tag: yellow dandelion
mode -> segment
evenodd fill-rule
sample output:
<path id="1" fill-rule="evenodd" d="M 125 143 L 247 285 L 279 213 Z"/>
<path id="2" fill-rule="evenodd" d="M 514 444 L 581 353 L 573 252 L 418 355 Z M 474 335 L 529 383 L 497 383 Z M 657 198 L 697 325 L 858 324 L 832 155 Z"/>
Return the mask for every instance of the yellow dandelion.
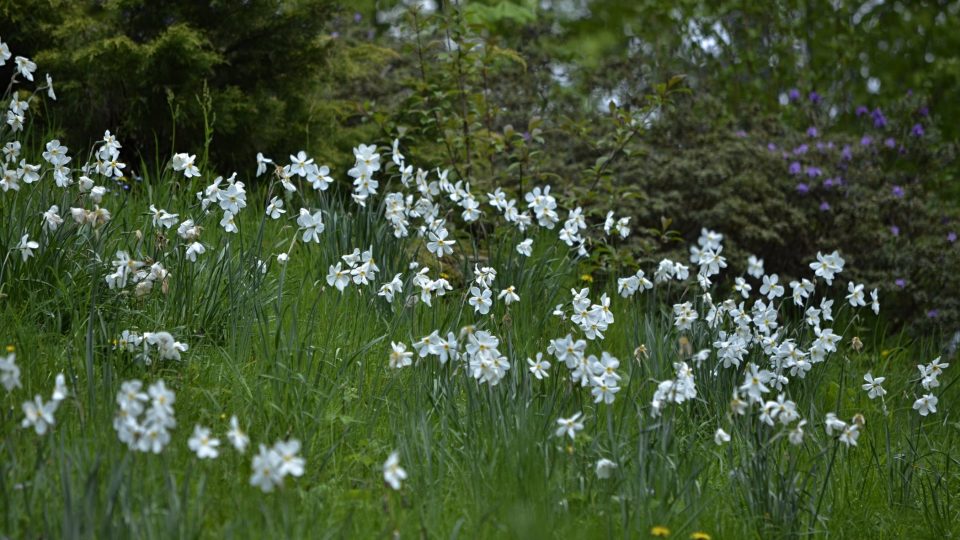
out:
<path id="1" fill-rule="evenodd" d="M 586 282 L 592 283 L 594 281 L 593 277 L 589 274 L 584 274 L 580 276 L 580 280 Z"/>
<path id="2" fill-rule="evenodd" d="M 11 353 L 15 352 L 15 346 L 11 344 L 12 345 L 7 345 L 5 348 L 7 353 Z"/>
<path id="3" fill-rule="evenodd" d="M 712 537 L 707 533 L 700 531 L 696 531 L 698 532 L 694 532 L 689 536 L 690 540 L 712 540 Z"/>
<path id="4" fill-rule="evenodd" d="M 650 534 L 654 537 L 664 538 L 669 537 L 670 531 L 667 527 L 661 526 L 655 526 L 650 529 Z"/>

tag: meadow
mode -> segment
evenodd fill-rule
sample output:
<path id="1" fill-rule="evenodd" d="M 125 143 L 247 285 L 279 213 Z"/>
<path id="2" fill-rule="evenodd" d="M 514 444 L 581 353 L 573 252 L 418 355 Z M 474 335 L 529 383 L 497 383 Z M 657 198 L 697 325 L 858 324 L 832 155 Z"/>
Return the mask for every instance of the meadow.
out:
<path id="1" fill-rule="evenodd" d="M 586 217 L 576 198 L 548 185 L 479 189 L 437 163 L 413 163 L 403 140 L 354 141 L 354 167 L 338 171 L 296 147 L 287 155 L 249 156 L 250 168 L 224 177 L 209 168 L 204 148 L 185 148 L 150 165 L 111 128 L 90 148 L 66 148 L 32 112 L 56 105 L 55 83 L 31 60 L 0 46 L 2 62 L 17 66 L 7 91 L 0 193 L 0 365 L 1 536 L 12 538 L 302 538 L 306 537 L 571 538 L 952 538 L 958 536 L 958 470 L 955 359 L 943 353 L 941 336 L 918 337 L 886 325 L 883 293 L 849 279 L 843 253 L 828 246 L 802 255 L 808 262 L 806 275 L 781 279 L 777 260 L 727 261 L 722 230 L 703 229 L 685 258 L 612 263 L 610 272 L 586 272 L 580 263 L 592 252 L 616 252 L 639 225 L 615 205 L 602 221 Z"/>

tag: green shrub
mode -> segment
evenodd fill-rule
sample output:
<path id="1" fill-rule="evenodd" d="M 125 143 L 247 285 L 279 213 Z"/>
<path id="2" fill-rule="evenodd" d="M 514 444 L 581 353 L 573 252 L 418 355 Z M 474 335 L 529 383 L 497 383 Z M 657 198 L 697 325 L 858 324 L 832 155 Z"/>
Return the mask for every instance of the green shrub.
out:
<path id="1" fill-rule="evenodd" d="M 319 76 L 325 71 L 329 41 L 323 32 L 333 13 L 333 0 L 254 0 L 243 2 L 219 2 L 124 0 L 105 2 L 86 0 L 78 2 L 34 1 L 6 3 L 1 10 L 0 34 L 18 54 L 32 57 L 53 76 L 60 99 L 53 111 L 67 141 L 76 147 L 100 138 L 105 128 L 119 133 L 128 146 L 157 154 L 140 156 L 148 162 L 182 149 L 201 150 L 207 146 L 206 136 L 211 126 L 216 137 L 209 158 L 226 170 L 250 165 L 257 151 L 300 149 L 317 119 L 312 115 Z"/>

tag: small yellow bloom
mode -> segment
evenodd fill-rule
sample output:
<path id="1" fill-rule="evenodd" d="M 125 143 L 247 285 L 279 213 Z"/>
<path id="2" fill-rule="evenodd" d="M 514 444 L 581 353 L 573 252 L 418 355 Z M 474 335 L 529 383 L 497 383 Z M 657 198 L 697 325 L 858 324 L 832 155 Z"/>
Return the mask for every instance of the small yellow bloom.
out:
<path id="1" fill-rule="evenodd" d="M 711 536 L 704 532 L 698 531 L 693 533 L 689 536 L 690 540 L 712 540 Z"/>
<path id="2" fill-rule="evenodd" d="M 448 279 L 449 277 L 449 275 L 448 274 L 444 272 L 440 272 L 439 275 L 440 277 L 444 279 Z"/>
<path id="3" fill-rule="evenodd" d="M 588 274 L 584 274 L 580 276 L 581 281 L 588 282 L 592 283 L 594 281 L 592 276 Z"/>
<path id="4" fill-rule="evenodd" d="M 15 346 L 11 344 L 12 345 L 7 345 L 6 348 L 5 347 L 7 353 L 11 353 L 15 352 Z"/>
<path id="5" fill-rule="evenodd" d="M 890 355 L 890 350 L 884 350 L 881 352 L 881 356 L 885 358 Z"/>
<path id="6" fill-rule="evenodd" d="M 651 536 L 663 538 L 670 536 L 670 531 L 667 527 L 661 526 L 655 526 L 651 528 L 650 532 Z"/>

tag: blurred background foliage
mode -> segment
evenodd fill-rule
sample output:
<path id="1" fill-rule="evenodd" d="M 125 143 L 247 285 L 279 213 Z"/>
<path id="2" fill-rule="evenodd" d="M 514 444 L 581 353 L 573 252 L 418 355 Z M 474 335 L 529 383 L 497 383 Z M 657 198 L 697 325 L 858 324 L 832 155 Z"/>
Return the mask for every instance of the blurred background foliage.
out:
<path id="1" fill-rule="evenodd" d="M 609 209 L 631 216 L 636 234 L 625 244 L 593 245 L 593 252 L 617 254 L 606 267 L 584 260 L 584 270 L 601 280 L 666 255 L 680 256 L 704 225 L 727 234 L 727 254 L 736 271 L 747 254 L 756 253 L 783 276 L 798 277 L 817 250 L 840 249 L 855 270 L 851 278 L 882 289 L 891 321 L 924 330 L 960 326 L 960 243 L 960 186 L 956 157 L 960 96 L 960 1 L 819 0 L 725 1 L 659 0 L 402 0 L 211 0 L 0 0 L 0 36 L 19 54 L 30 56 L 53 75 L 60 100 L 41 112 L 71 146 L 85 146 L 111 128 L 145 166 L 161 166 L 171 151 L 199 152 L 204 170 L 251 172 L 257 151 L 280 160 L 302 148 L 336 170 L 346 170 L 353 145 L 401 139 L 414 164 L 444 168 L 478 188 L 524 190 L 546 182 L 598 224 Z"/>

